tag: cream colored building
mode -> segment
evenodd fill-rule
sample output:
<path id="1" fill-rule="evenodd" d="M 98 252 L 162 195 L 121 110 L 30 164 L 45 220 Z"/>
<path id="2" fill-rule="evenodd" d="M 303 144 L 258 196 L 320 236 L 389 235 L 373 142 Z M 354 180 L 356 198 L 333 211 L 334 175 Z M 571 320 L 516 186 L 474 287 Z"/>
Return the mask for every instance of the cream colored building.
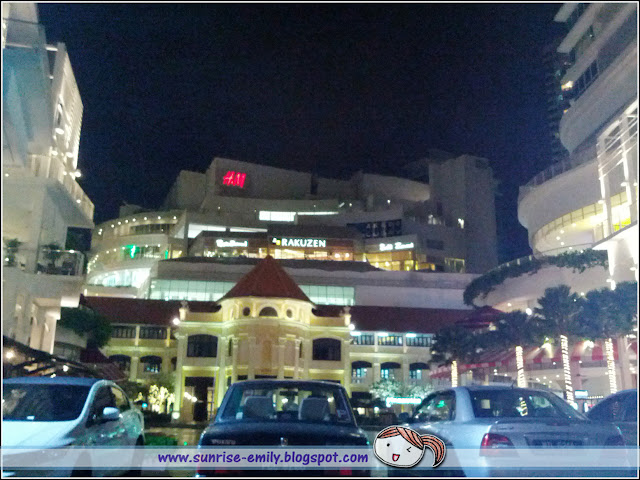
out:
<path id="1" fill-rule="evenodd" d="M 132 299 L 88 297 L 84 299 L 87 304 L 109 318 L 114 324 L 113 337 L 104 352 L 128 373 L 129 379 L 151 383 L 162 373 L 173 375 L 175 396 L 174 419 L 185 422 L 207 420 L 220 404 L 229 385 L 239 380 L 264 378 L 329 380 L 343 384 L 356 404 L 370 398 L 370 386 L 382 378 L 397 379 L 407 384 L 424 385 L 430 382 L 427 370 L 432 335 L 438 328 L 468 317 L 469 310 L 424 309 L 388 307 L 367 307 L 315 306 L 275 259 L 267 256 L 250 271 L 218 302 L 184 302 Z"/>

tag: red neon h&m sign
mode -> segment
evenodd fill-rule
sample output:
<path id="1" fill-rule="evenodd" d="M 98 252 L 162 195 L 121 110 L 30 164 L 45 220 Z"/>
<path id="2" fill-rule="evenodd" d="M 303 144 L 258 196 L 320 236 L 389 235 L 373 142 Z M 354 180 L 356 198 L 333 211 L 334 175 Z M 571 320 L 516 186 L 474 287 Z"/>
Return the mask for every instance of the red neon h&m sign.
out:
<path id="1" fill-rule="evenodd" d="M 242 188 L 244 187 L 246 177 L 246 173 L 237 172 L 233 171 L 228 171 L 223 178 L 223 185 L 234 186 Z"/>

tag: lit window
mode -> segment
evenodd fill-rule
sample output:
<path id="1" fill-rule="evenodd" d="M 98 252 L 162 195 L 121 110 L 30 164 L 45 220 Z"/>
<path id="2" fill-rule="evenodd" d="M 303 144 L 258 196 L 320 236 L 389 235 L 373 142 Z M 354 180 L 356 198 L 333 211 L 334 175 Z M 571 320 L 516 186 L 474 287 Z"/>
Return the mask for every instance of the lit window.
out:
<path id="1" fill-rule="evenodd" d="M 289 212 L 267 211 L 259 211 L 259 220 L 264 221 L 292 222 L 296 221 L 295 220 L 296 212 Z"/>

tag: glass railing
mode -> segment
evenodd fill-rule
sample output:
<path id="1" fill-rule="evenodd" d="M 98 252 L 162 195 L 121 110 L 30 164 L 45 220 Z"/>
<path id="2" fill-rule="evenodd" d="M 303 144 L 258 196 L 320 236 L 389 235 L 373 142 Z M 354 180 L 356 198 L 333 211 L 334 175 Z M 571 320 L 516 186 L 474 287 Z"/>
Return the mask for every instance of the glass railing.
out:
<path id="1" fill-rule="evenodd" d="M 45 43 L 46 45 L 44 30 L 42 26 L 36 23 L 29 22 L 21 20 L 2 18 L 3 30 L 3 48 L 9 47 L 27 48 L 31 48 L 40 46 L 44 51 Z"/>
<path id="2" fill-rule="evenodd" d="M 520 187 L 519 197 L 518 201 L 520 201 L 524 195 L 534 188 L 546 182 L 559 175 L 591 161 L 596 161 L 597 158 L 595 146 L 576 153 L 569 158 L 563 160 L 550 166 L 536 175 L 523 186 Z"/>
<path id="3" fill-rule="evenodd" d="M 84 275 L 84 254 L 78 251 L 70 250 L 53 249 L 45 247 L 36 250 L 19 247 L 5 247 L 3 253 L 3 267 L 16 268 L 29 273 L 53 275 L 79 276 Z"/>

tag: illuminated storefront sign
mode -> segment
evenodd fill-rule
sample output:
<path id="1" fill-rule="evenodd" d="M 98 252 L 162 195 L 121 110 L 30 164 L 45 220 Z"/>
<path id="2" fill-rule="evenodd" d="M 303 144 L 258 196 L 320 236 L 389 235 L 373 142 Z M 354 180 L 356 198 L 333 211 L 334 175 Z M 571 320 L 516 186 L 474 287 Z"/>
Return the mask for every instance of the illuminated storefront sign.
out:
<path id="1" fill-rule="evenodd" d="M 234 186 L 241 188 L 244 188 L 244 184 L 246 179 L 246 173 L 237 172 L 233 171 L 228 171 L 223 178 L 223 185 Z"/>
<path id="2" fill-rule="evenodd" d="M 246 247 L 248 247 L 248 240 L 241 241 L 233 240 L 229 240 L 217 239 L 216 242 L 216 246 L 220 248 Z"/>
<path id="3" fill-rule="evenodd" d="M 403 250 L 410 249 L 414 248 L 414 243 L 412 242 L 408 243 L 396 242 L 394 243 L 380 243 L 379 245 L 379 249 L 380 251 Z"/>
<path id="4" fill-rule="evenodd" d="M 272 243 L 278 246 L 289 247 L 312 248 L 326 248 L 326 239 L 299 238 L 291 238 L 283 237 L 281 238 L 272 238 Z"/>

